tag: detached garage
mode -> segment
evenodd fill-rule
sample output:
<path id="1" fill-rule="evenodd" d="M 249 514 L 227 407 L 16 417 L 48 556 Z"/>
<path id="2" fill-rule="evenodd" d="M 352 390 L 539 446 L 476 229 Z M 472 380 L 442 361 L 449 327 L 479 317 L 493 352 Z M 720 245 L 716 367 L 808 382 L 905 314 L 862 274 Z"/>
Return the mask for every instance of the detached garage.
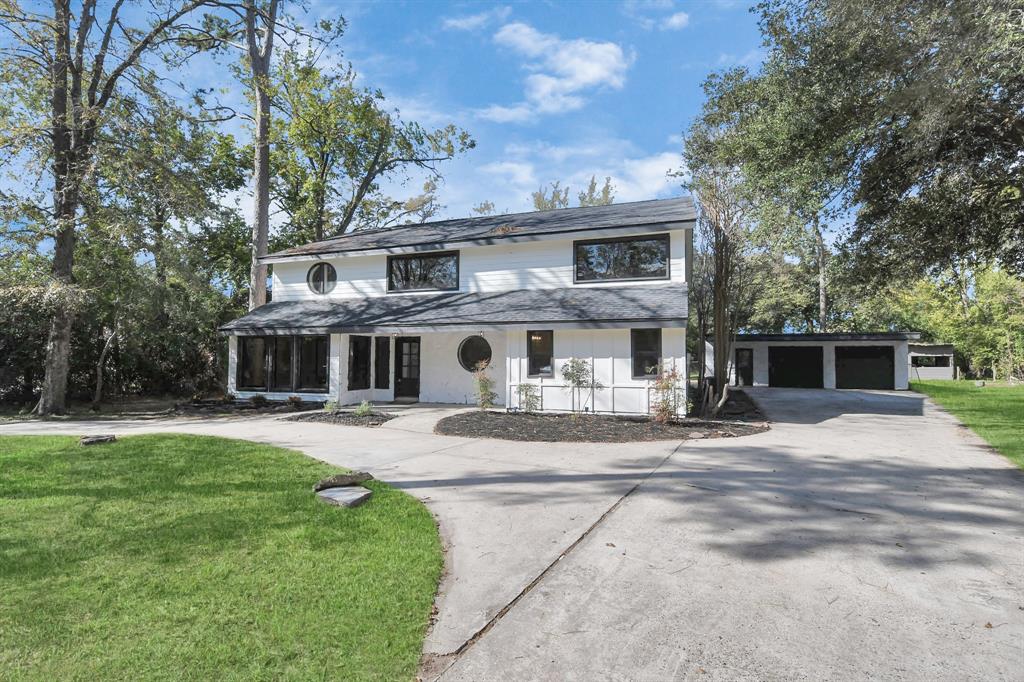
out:
<path id="1" fill-rule="evenodd" d="M 733 361 L 733 380 L 736 385 L 812 388 L 903 390 L 908 388 L 908 344 L 921 338 L 917 332 L 855 333 L 820 334 L 740 334 L 736 340 Z"/>

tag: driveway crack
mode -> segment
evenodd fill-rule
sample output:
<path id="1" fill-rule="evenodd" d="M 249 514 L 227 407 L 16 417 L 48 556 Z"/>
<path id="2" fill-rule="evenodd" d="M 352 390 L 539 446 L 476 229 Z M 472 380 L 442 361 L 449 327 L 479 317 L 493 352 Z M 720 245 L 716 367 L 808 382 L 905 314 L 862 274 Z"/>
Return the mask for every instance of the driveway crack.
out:
<path id="1" fill-rule="evenodd" d="M 434 680 L 438 679 L 448 672 L 469 649 L 485 635 L 524 598 L 565 558 L 612 514 L 637 490 L 649 479 L 674 455 L 681 449 L 686 441 L 681 441 L 653 468 L 617 500 L 593 523 L 520 591 L 516 596 L 495 613 L 491 619 L 453 652 L 436 658 L 444 659 L 443 668 L 430 676 Z M 436 668 L 439 661 L 435 660 L 431 668 Z M 428 667 L 425 662 L 423 667 Z"/>

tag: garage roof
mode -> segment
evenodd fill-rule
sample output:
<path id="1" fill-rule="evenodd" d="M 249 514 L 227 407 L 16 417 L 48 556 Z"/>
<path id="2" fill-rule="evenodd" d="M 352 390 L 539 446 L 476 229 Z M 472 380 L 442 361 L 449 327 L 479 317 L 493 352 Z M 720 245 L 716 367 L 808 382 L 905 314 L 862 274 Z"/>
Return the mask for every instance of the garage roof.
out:
<path id="1" fill-rule="evenodd" d="M 902 331 L 904 332 L 848 333 L 800 333 L 778 334 L 737 334 L 737 341 L 891 341 L 918 340 L 922 335 L 918 332 Z"/>
<path id="2" fill-rule="evenodd" d="M 221 327 L 221 332 L 244 335 L 319 334 L 325 333 L 438 331 L 524 325 L 537 328 L 608 328 L 637 326 L 682 327 L 687 323 L 687 286 L 683 283 L 674 282 L 656 285 L 517 290 L 502 292 L 458 292 L 423 295 L 393 295 L 365 298 L 270 302 Z"/>

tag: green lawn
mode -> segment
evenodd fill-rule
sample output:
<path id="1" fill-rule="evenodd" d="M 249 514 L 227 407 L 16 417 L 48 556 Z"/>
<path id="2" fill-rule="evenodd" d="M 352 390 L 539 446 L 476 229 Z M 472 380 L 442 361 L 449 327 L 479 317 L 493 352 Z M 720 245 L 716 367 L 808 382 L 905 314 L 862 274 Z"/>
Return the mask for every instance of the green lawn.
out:
<path id="1" fill-rule="evenodd" d="M 972 381 L 920 381 L 911 383 L 912 389 L 930 396 L 1018 466 L 1024 469 L 1024 386 L 994 385 L 990 382 L 985 387 L 976 387 Z"/>
<path id="2" fill-rule="evenodd" d="M 287 450 L 240 441 L 176 435 L 126 437 L 113 444 L 84 447 L 67 437 L 0 437 L 0 679 L 359 679 L 413 679 L 443 562 L 434 519 L 418 501 L 381 483 L 369 482 L 375 496 L 361 507 L 349 510 L 323 504 L 310 492 L 313 482 L 338 470 Z"/>

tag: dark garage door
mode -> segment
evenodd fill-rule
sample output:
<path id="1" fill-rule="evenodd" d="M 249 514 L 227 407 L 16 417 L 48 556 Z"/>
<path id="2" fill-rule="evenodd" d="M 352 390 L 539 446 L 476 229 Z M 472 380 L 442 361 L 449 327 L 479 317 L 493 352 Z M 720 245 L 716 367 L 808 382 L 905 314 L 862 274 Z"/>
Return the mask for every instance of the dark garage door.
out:
<path id="1" fill-rule="evenodd" d="M 819 346 L 794 346 L 790 347 L 772 346 L 769 349 L 769 387 L 823 388 L 823 348 Z"/>
<path id="2" fill-rule="evenodd" d="M 842 389 L 894 389 L 894 348 L 890 346 L 836 346 L 835 351 L 836 377 L 836 387 Z"/>

